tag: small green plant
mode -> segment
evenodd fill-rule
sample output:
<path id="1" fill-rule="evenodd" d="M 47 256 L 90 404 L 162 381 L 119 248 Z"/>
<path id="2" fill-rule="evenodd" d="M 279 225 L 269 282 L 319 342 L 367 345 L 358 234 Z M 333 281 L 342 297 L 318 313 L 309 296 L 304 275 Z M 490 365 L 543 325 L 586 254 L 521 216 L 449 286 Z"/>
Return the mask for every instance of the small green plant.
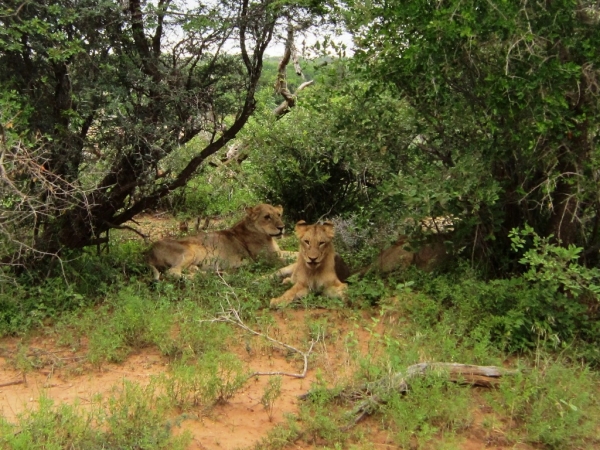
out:
<path id="1" fill-rule="evenodd" d="M 241 361 L 235 355 L 214 350 L 206 353 L 193 364 L 183 361 L 176 363 L 171 374 L 162 376 L 160 380 L 173 404 L 185 412 L 197 407 L 207 411 L 217 403 L 224 403 L 243 387 L 247 379 L 247 374 L 243 369 Z"/>
<path id="2" fill-rule="evenodd" d="M 129 353 L 131 349 L 142 348 L 155 343 L 163 352 L 168 353 L 173 345 L 169 335 L 172 325 L 171 305 L 167 302 L 155 302 L 149 301 L 136 292 L 132 286 L 123 289 L 115 295 L 110 297 L 105 305 L 95 310 L 86 311 L 85 318 L 78 323 L 89 336 L 89 350 L 88 359 L 94 364 L 100 364 L 105 361 L 114 362 L 121 362 Z"/>
<path id="3" fill-rule="evenodd" d="M 562 288 L 574 296 L 578 296 L 587 293 L 593 296 L 596 300 L 600 300 L 600 270 L 596 268 L 588 268 L 581 265 L 577 262 L 583 249 L 572 245 L 565 247 L 553 244 L 552 242 L 553 235 L 542 237 L 535 232 L 531 226 L 526 226 L 522 229 L 513 229 L 509 234 L 513 251 L 525 251 L 519 263 L 528 266 L 528 270 L 524 275 L 526 279 L 530 281 L 543 283 L 555 290 Z M 529 242 L 531 247 L 525 250 Z"/>
<path id="4" fill-rule="evenodd" d="M 361 278 L 354 276 L 350 277 L 351 288 L 348 291 L 349 304 L 361 307 L 368 307 L 376 304 L 390 293 L 382 279 L 375 274 L 368 274 Z"/>
<path id="5" fill-rule="evenodd" d="M 10 424 L 0 417 L 0 445 L 1 449 L 19 449 L 40 448 L 56 450 L 69 447 L 74 448 L 97 448 L 101 446 L 102 434 L 99 430 L 93 428 L 90 419 L 82 415 L 77 405 L 73 406 L 65 404 L 55 405 L 51 399 L 41 396 L 39 399 L 37 409 L 23 413 L 19 416 L 15 425 Z"/>
<path id="6" fill-rule="evenodd" d="M 115 388 L 111 396 L 105 400 L 100 397 L 95 398 L 91 406 L 83 408 L 77 403 L 71 405 L 62 403 L 57 405 L 47 397 L 41 396 L 35 409 L 26 411 L 18 416 L 15 424 L 9 423 L 0 415 L 0 448 L 8 450 L 35 449 L 59 450 L 68 448 L 79 449 L 90 449 L 111 448 L 116 449 L 183 450 L 189 445 L 190 439 L 189 433 L 183 433 L 178 436 L 172 436 L 166 417 L 169 412 L 169 405 L 162 401 L 154 383 L 144 387 L 125 381 L 122 386 Z"/>
<path id="7" fill-rule="evenodd" d="M 411 380 L 409 392 L 405 395 L 392 391 L 387 393 L 388 397 L 382 412 L 384 419 L 390 421 L 395 432 L 395 442 L 403 448 L 413 447 L 415 440 L 419 448 L 424 448 L 440 433 L 450 435 L 468 427 L 471 422 L 469 407 L 469 388 L 462 387 L 448 381 L 447 377 L 442 373 L 432 373 L 422 378 Z"/>
<path id="8" fill-rule="evenodd" d="M 171 403 L 182 411 L 189 411 L 196 407 L 202 407 L 208 410 L 215 398 L 207 398 L 206 388 L 207 384 L 206 375 L 195 365 L 190 365 L 179 362 L 174 364 L 171 372 L 167 376 L 166 374 L 161 377 L 161 382 Z"/>
<path id="9" fill-rule="evenodd" d="M 184 448 L 189 439 L 189 435 L 185 434 L 179 438 L 172 438 L 170 429 L 166 425 L 166 416 L 171 406 L 159 394 L 157 383 L 153 380 L 148 386 L 141 386 L 124 380 L 122 386 L 115 388 L 113 395 L 109 398 L 105 421 L 107 428 L 105 439 L 109 448 L 146 448 L 153 449 Z"/>
<path id="10" fill-rule="evenodd" d="M 269 417 L 269 421 L 273 421 L 273 416 L 275 401 L 281 396 L 282 376 L 274 376 L 270 377 L 264 389 L 264 392 L 261 398 L 261 404 Z"/>
<path id="11" fill-rule="evenodd" d="M 190 299 L 184 299 L 175 305 L 173 321 L 178 324 L 179 332 L 176 338 L 172 340 L 173 345 L 170 352 L 166 353 L 172 356 L 183 356 L 189 358 L 196 358 L 209 351 L 219 351 L 223 349 L 227 343 L 232 333 L 231 328 L 224 324 L 218 323 L 200 322 L 208 317 L 207 309 Z"/>
<path id="12" fill-rule="evenodd" d="M 254 450 L 278 450 L 283 449 L 296 442 L 303 435 L 297 416 L 289 414 L 285 416 L 286 422 L 278 425 L 268 432 L 267 436 L 263 438 L 255 445 Z"/>

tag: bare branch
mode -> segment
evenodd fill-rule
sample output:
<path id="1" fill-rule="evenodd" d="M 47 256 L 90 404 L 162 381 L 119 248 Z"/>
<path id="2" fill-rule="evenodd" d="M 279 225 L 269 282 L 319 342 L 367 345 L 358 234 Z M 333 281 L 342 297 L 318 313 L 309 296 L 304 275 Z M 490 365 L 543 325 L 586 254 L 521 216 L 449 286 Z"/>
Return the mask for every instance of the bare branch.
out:
<path id="1" fill-rule="evenodd" d="M 278 73 L 276 82 L 274 87 L 276 92 L 282 96 L 284 100 L 278 107 L 273 110 L 274 115 L 279 117 L 285 114 L 295 106 L 297 96 L 300 91 L 314 83 L 314 80 L 306 81 L 300 85 L 293 95 L 289 90 L 287 84 L 287 66 L 292 59 L 296 73 L 304 78 L 298 60 L 298 54 L 294 42 L 294 38 L 296 29 L 291 22 L 288 26 L 284 54 L 278 66 Z"/>
<path id="2" fill-rule="evenodd" d="M 262 371 L 255 372 L 249 375 L 249 379 L 255 376 L 273 376 L 278 375 L 296 378 L 305 378 L 308 368 L 308 359 L 315 345 L 319 339 L 311 341 L 309 349 L 305 352 L 300 350 L 295 347 L 273 338 L 266 334 L 261 333 L 250 328 L 244 323 L 239 314 L 239 309 L 233 307 L 228 298 L 227 303 L 229 308 L 225 308 L 221 303 L 221 311 L 215 318 L 199 321 L 212 323 L 217 322 L 231 323 L 254 335 L 262 337 L 279 346 L 300 354 L 303 358 L 304 362 L 302 373 L 294 373 L 279 371 L 262 372 Z M 228 286 L 228 285 L 221 277 L 222 281 Z"/>

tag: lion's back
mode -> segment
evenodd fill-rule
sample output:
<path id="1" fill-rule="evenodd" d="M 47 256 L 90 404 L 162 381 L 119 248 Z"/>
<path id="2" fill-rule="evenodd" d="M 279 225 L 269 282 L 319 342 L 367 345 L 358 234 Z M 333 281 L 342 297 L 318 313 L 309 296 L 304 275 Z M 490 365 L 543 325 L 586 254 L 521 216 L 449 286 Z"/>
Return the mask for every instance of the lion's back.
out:
<path id="1" fill-rule="evenodd" d="M 208 233 L 204 236 L 201 249 L 205 254 L 203 260 L 209 260 L 214 259 L 226 267 L 235 268 L 242 264 L 244 260 L 248 259 L 249 255 L 243 244 L 243 241 L 230 229 Z"/>

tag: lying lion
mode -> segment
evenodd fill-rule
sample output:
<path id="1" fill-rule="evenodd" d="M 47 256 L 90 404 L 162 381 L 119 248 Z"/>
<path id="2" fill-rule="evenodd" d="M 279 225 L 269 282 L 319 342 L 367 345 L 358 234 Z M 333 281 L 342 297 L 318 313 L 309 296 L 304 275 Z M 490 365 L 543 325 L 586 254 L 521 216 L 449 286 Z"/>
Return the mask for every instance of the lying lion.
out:
<path id="1" fill-rule="evenodd" d="M 284 276 L 290 274 L 292 275 L 283 282 L 291 281 L 295 285 L 279 297 L 271 299 L 270 306 L 275 307 L 286 305 L 297 299 L 304 297 L 310 292 L 321 292 L 327 296 L 340 298 L 344 297 L 347 285 L 340 280 L 336 272 L 336 254 L 332 241 L 334 234 L 334 225 L 329 221 L 321 225 L 317 224 L 309 225 L 300 220 L 295 227 L 296 234 L 300 240 L 300 244 L 297 262 L 280 270 L 278 274 Z"/>
<path id="2" fill-rule="evenodd" d="M 230 229 L 200 234 L 196 236 L 179 239 L 165 239 L 154 243 L 147 253 L 146 260 L 154 272 L 154 280 L 159 280 L 161 272 L 166 271 L 168 275 L 182 276 L 182 271 L 192 267 L 196 267 L 205 270 L 209 269 L 220 270 L 236 268 L 244 264 L 248 261 L 254 261 L 261 257 L 273 260 L 278 260 L 295 252 L 282 252 L 273 238 L 282 236 L 284 227 L 281 217 L 283 210 L 281 206 L 273 206 L 266 204 L 260 204 L 254 207 L 246 209 L 246 217 Z"/>

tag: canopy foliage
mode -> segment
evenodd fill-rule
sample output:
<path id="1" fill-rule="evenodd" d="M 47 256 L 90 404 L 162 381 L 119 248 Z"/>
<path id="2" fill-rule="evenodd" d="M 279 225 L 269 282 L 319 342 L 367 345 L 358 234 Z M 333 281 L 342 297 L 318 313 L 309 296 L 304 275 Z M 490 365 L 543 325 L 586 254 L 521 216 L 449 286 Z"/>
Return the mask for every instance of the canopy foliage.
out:
<path id="1" fill-rule="evenodd" d="M 0 123 L 2 132 L 0 185 L 2 201 L 1 235 L 4 243 L 22 254 L 58 252 L 62 247 L 79 248 L 102 241 L 101 234 L 155 205 L 159 199 L 187 183 L 206 159 L 226 145 L 243 127 L 256 106 L 255 93 L 261 76 L 263 56 L 280 23 L 310 23 L 315 14 L 325 14 L 320 2 L 303 3 L 241 0 L 183 4 L 170 0 L 153 2 L 104 0 L 98 1 L 79 0 L 22 2 L 10 0 L 0 6 Z M 162 170 L 160 161 L 192 141 L 197 148 L 177 173 Z"/>
<path id="2" fill-rule="evenodd" d="M 509 230 L 529 224 L 542 236 L 552 235 L 562 245 L 574 244 L 586 248 L 582 256 L 589 263 L 596 262 L 600 241 L 599 225 L 600 215 L 598 124 L 600 120 L 600 52 L 600 13 L 595 2 L 570 0 L 527 2 L 446 0 L 442 1 L 359 1 L 347 1 L 346 19 L 355 39 L 357 50 L 354 61 L 364 77 L 386 89 L 393 85 L 397 96 L 410 104 L 417 117 L 419 137 L 401 151 L 411 156 L 411 162 L 404 168 L 396 186 L 396 200 L 410 208 L 421 204 L 433 215 L 453 214 L 463 218 L 463 227 L 468 229 L 472 253 L 491 260 L 507 253 Z"/>

